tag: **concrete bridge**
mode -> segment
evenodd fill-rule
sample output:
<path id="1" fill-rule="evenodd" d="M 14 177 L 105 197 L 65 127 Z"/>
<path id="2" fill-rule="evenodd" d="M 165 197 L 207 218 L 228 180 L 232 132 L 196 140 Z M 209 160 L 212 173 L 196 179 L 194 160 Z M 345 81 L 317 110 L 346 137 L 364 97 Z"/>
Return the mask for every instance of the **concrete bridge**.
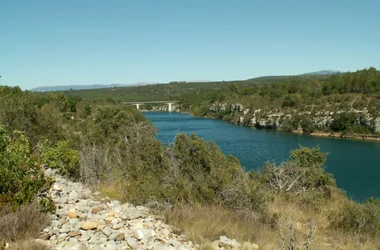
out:
<path id="1" fill-rule="evenodd" d="M 168 111 L 171 112 L 172 112 L 172 104 L 180 102 L 178 101 L 140 101 L 138 102 L 124 102 L 124 104 L 126 104 L 135 105 L 138 110 L 139 110 L 140 106 L 140 105 L 149 104 L 167 104 L 168 106 Z"/>

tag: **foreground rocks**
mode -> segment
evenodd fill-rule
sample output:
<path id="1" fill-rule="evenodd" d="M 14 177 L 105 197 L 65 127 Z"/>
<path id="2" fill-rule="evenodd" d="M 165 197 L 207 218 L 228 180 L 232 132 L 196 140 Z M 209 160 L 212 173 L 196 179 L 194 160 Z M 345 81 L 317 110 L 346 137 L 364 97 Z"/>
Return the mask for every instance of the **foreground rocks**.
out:
<path id="1" fill-rule="evenodd" d="M 55 213 L 51 215 L 51 225 L 44 229 L 38 241 L 56 249 L 107 249 L 111 250 L 124 249 L 189 249 L 195 249 L 193 242 L 185 241 L 183 236 L 174 234 L 172 227 L 155 218 L 150 212 L 148 208 L 141 206 L 134 206 L 130 204 L 122 204 L 116 200 L 102 199 L 97 192 L 93 193 L 81 183 L 71 182 L 59 176 L 55 176 L 56 181 L 51 190 L 51 195 L 57 207 Z M 49 169 L 47 174 L 52 174 Z"/>
<path id="2" fill-rule="evenodd" d="M 40 237 L 37 241 L 54 249 L 92 249 L 96 250 L 105 249 L 113 250 L 136 249 L 146 250 L 193 249 L 200 248 L 190 241 L 186 241 L 183 235 L 174 234 L 174 228 L 155 218 L 147 207 L 139 206 L 135 206 L 131 204 L 122 204 L 116 200 L 111 200 L 107 198 L 101 198 L 99 192 L 93 192 L 80 183 L 70 181 L 58 175 L 53 171 L 49 169 L 44 174 L 54 177 L 56 181 L 50 190 L 50 194 L 56 204 L 56 209 L 55 213 L 51 215 L 51 224 L 43 230 Z M 241 244 L 222 235 L 218 241 L 213 242 L 212 247 L 217 250 L 222 249 L 259 249 L 254 245 L 247 245 L 248 243 Z"/>

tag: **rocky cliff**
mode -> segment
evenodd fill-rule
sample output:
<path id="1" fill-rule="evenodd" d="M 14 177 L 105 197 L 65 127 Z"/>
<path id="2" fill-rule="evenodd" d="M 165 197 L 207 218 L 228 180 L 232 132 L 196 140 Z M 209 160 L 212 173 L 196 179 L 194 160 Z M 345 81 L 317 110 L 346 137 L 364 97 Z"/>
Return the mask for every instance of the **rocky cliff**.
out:
<path id="1" fill-rule="evenodd" d="M 355 109 L 332 111 L 327 110 L 319 111 L 299 111 L 295 109 L 285 109 L 267 110 L 248 108 L 244 107 L 242 104 L 236 103 L 231 104 L 225 103 L 220 103 L 216 104 L 212 104 L 209 108 L 209 111 L 213 113 L 229 111 L 229 115 L 228 119 L 232 122 L 243 125 L 261 128 L 277 129 L 285 128 L 289 122 L 291 123 L 295 130 L 302 130 L 307 119 L 316 129 L 321 130 L 328 128 L 337 116 L 344 113 L 352 113 L 356 118 L 355 123 L 365 125 L 373 129 L 373 132 L 380 133 L 380 117 L 373 117 L 366 108 L 359 110 Z"/>

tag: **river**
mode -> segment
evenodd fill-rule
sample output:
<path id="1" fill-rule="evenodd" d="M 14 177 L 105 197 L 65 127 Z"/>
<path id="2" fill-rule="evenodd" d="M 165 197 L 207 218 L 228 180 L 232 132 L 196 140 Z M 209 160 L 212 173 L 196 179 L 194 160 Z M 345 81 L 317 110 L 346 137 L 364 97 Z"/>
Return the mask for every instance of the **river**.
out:
<path id="1" fill-rule="evenodd" d="M 168 144 L 173 140 L 176 134 L 182 132 L 188 134 L 194 133 L 199 137 L 209 141 L 215 141 L 225 154 L 231 154 L 235 156 L 239 159 L 242 166 L 247 170 L 256 169 L 263 165 L 266 161 L 281 162 L 287 159 L 291 150 L 298 148 L 300 144 L 306 146 L 313 147 L 319 145 L 322 151 L 329 153 L 326 164 L 328 172 L 332 173 L 336 179 L 338 186 L 347 191 L 347 195 L 353 199 L 362 201 L 372 196 L 380 198 L 380 142 L 317 137 L 270 130 L 263 130 L 235 125 L 221 120 L 202 118 L 196 118 L 187 114 L 183 114 L 162 112 L 144 112 L 144 114 L 153 124 L 158 129 L 157 138 L 164 144 Z"/>

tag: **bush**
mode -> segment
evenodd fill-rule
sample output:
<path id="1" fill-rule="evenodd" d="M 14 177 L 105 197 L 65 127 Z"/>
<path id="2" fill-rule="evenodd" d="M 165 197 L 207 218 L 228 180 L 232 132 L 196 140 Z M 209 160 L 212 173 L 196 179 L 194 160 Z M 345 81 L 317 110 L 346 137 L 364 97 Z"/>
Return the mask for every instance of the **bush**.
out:
<path id="1" fill-rule="evenodd" d="M 12 136 L 8 136 L 4 128 L 0 126 L 0 204 L 0 208 L 6 204 L 10 204 L 15 208 L 25 203 L 29 203 L 36 199 L 38 195 L 43 195 L 39 198 L 44 209 L 49 210 L 53 208 L 50 199 L 46 197 L 46 193 L 49 189 L 53 181 L 44 177 L 42 170 L 38 166 L 37 161 L 30 156 L 29 147 L 29 142 L 22 132 L 14 132 Z"/>
<path id="2" fill-rule="evenodd" d="M 332 223 L 333 227 L 344 231 L 354 233 L 359 235 L 373 237 L 377 238 L 380 237 L 380 200 L 371 198 L 362 204 L 359 203 L 349 202 L 341 209 L 339 214 L 331 216 Z"/>
<path id="3" fill-rule="evenodd" d="M 49 167 L 55 169 L 59 169 L 61 174 L 76 178 L 79 177 L 79 153 L 77 150 L 73 149 L 69 141 L 61 141 L 57 142 L 55 146 L 49 148 L 47 140 L 43 143 L 37 144 L 41 155 L 41 161 Z"/>
<path id="4" fill-rule="evenodd" d="M 163 193 L 170 199 L 172 203 L 193 204 L 201 203 L 206 204 L 220 204 L 244 213 L 262 215 L 266 213 L 265 196 L 260 193 L 254 182 L 249 179 L 236 158 L 231 156 L 225 156 L 213 141 L 208 143 L 194 135 L 188 136 L 181 134 L 177 135 L 173 146 L 167 150 L 170 158 L 170 172 L 165 174 L 171 177 L 166 179 L 166 189 Z"/>
<path id="5" fill-rule="evenodd" d="M 321 201 L 321 199 L 329 199 L 331 196 L 331 191 L 336 188 L 335 180 L 332 175 L 326 172 L 323 166 L 327 154 L 320 151 L 319 147 L 309 148 L 301 146 L 300 149 L 291 151 L 291 158 L 290 160 L 279 165 L 268 163 L 261 169 L 261 175 L 256 176 L 256 178 L 260 179 L 271 192 L 283 194 L 292 194 L 299 198 L 298 200 L 302 203 L 312 205 L 310 206 L 316 208 L 321 204 L 313 201 Z"/>

